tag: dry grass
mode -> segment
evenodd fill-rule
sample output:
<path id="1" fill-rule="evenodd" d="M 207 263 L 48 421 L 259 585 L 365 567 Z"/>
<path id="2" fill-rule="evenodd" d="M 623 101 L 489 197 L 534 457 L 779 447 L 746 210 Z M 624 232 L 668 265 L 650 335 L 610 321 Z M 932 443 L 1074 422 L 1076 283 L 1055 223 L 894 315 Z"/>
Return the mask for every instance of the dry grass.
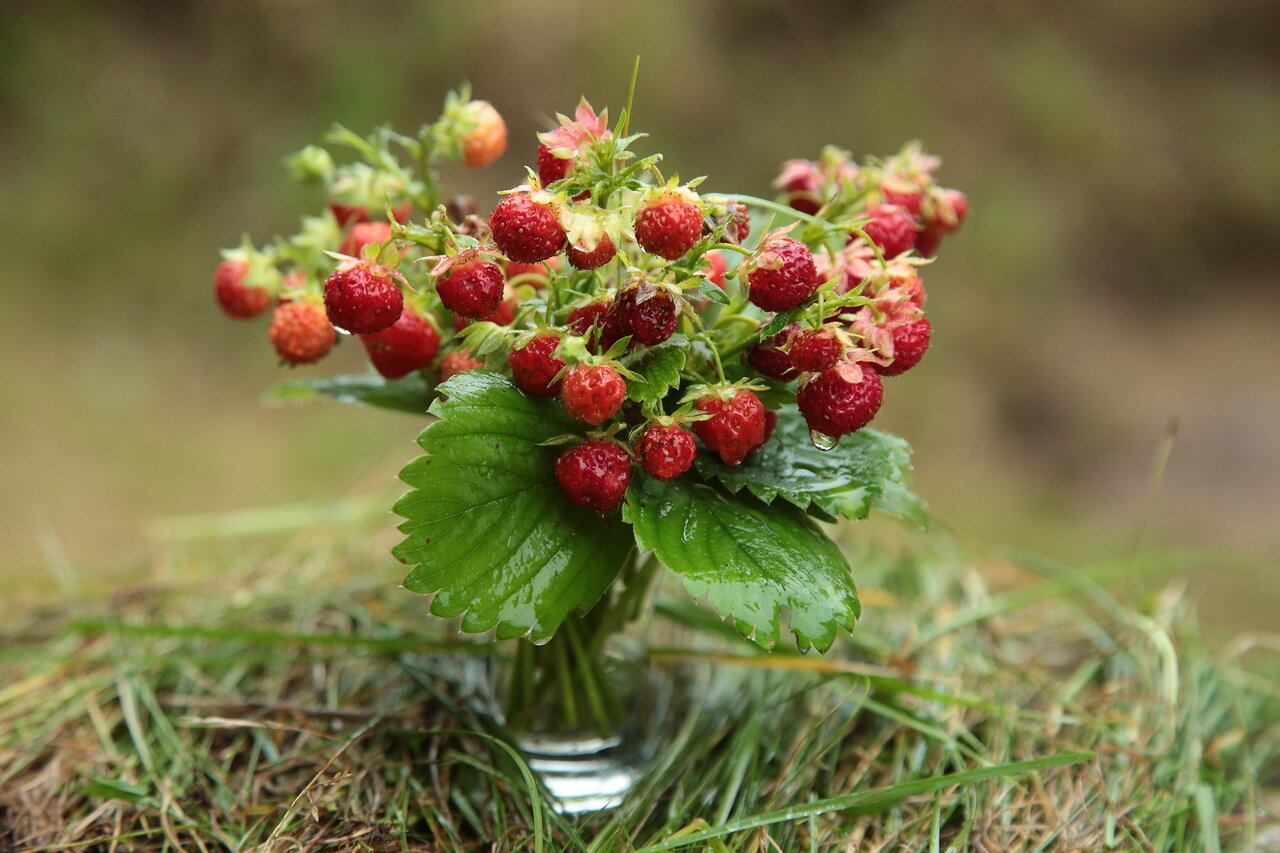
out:
<path id="1" fill-rule="evenodd" d="M 622 808 L 579 821 L 558 817 L 528 781 L 477 687 L 504 646 L 458 642 L 392 583 L 398 571 L 365 525 L 351 524 L 286 538 L 210 537 L 168 542 L 148 576 L 109 592 L 23 602 L 9 608 L 0 663 L 0 849 L 55 851 L 177 850 L 332 851 L 536 850 L 1193 851 L 1280 849 L 1274 799 L 1280 768 L 1280 682 L 1265 637 L 1214 650 L 1200 640 L 1193 613 L 1175 588 L 1131 606 L 1107 589 L 1114 567 L 1075 571 L 1030 559 L 1005 560 L 1035 579 L 996 593 L 967 558 L 936 537 L 855 547 L 867 609 L 859 633 L 825 658 L 758 654 L 671 590 L 652 622 L 652 666 L 665 675 L 650 770 Z M 1037 770 L 999 770 L 1002 765 L 1079 751 L 1092 756 Z M 1165 565 L 1125 565 L 1128 574 Z"/>

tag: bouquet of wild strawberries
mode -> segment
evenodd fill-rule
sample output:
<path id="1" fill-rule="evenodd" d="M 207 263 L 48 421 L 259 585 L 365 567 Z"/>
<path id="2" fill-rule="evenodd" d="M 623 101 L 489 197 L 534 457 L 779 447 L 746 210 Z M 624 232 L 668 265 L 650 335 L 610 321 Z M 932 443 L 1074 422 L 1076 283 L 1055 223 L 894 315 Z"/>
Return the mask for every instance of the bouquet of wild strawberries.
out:
<path id="1" fill-rule="evenodd" d="M 483 167 L 504 152 L 507 130 L 497 110 L 463 91 L 450 96 L 441 118 L 410 137 L 383 128 L 366 138 L 337 127 L 326 140 L 354 155 L 339 163 L 326 148 L 309 146 L 289 161 L 299 177 L 324 183 L 329 210 L 303 220 L 299 234 L 261 249 L 247 243 L 227 253 L 215 276 L 217 300 L 231 317 L 249 318 L 274 308 L 268 335 L 280 358 L 291 366 L 319 361 L 346 334 L 358 336 L 376 373 L 289 383 L 282 396 L 314 394 L 435 415 L 418 440 L 425 452 L 401 474 L 411 490 L 396 505 L 405 538 L 394 554 L 411 567 L 405 586 L 430 595 L 433 614 L 460 618 L 462 630 L 546 642 L 561 632 L 576 651 L 599 652 L 599 640 L 634 613 L 658 564 L 667 566 L 749 638 L 768 648 L 776 643 L 784 610 L 800 648 L 826 649 L 859 613 L 849 564 L 815 523 L 863 517 L 874 507 L 917 520 L 924 514 L 904 483 L 908 448 L 899 438 L 867 428 L 882 403 L 884 381 L 916 366 L 931 340 L 920 269 L 968 212 L 964 194 L 934 184 L 936 160 L 912 145 L 891 158 L 859 164 L 832 147 L 815 160 L 788 160 L 777 181 L 781 200 L 700 191 L 702 183 L 663 176 L 660 155 L 637 156 L 626 110 L 613 126 L 585 102 L 539 138 L 535 167 L 483 217 L 472 200 L 442 197 L 436 168 L 445 159 Z"/>

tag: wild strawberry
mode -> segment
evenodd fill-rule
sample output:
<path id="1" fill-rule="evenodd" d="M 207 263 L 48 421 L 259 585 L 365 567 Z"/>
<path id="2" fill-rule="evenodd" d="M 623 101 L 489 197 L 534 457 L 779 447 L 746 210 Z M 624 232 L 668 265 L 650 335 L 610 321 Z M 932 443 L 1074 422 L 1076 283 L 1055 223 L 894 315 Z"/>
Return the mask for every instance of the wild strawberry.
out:
<path id="1" fill-rule="evenodd" d="M 545 144 L 540 144 L 537 151 L 536 163 L 540 183 L 545 186 L 569 176 L 574 169 L 575 161 L 573 157 L 560 157 L 554 154 L 551 148 Z"/>
<path id="2" fill-rule="evenodd" d="M 613 340 L 631 334 L 633 342 L 650 346 L 665 342 L 674 332 L 678 323 L 678 309 L 673 297 L 665 290 L 654 290 L 647 299 L 640 300 L 639 288 L 633 287 L 622 290 L 615 299 L 606 324 L 606 337 L 614 336 Z"/>
<path id="3" fill-rule="evenodd" d="M 368 209 L 363 205 L 349 205 L 331 201 L 327 206 L 341 227 L 369 221 Z M 408 201 L 392 206 L 393 219 L 402 224 L 408 221 L 412 211 L 412 205 Z"/>
<path id="4" fill-rule="evenodd" d="M 915 218 L 906 208 L 896 205 L 870 205 L 866 212 L 872 219 L 861 228 L 870 240 L 878 247 L 885 258 L 892 258 L 914 247 L 917 235 L 917 227 Z"/>
<path id="5" fill-rule="evenodd" d="M 879 410 L 883 397 L 883 387 L 878 374 L 870 365 L 859 366 L 848 361 L 824 371 L 800 389 L 797 398 L 798 407 L 811 430 L 829 436 L 836 437 L 851 433 L 867 425 Z"/>
<path id="6" fill-rule="evenodd" d="M 429 365 L 434 360 L 440 345 L 440 335 L 432 323 L 419 313 L 406 308 L 395 323 L 381 331 L 359 336 L 374 368 L 387 379 L 398 379 Z"/>
<path id="7" fill-rule="evenodd" d="M 442 382 L 465 371 L 484 368 L 484 364 L 478 360 L 471 357 L 469 350 L 465 348 L 458 348 L 450 351 L 442 358 L 439 369 L 439 381 Z"/>
<path id="8" fill-rule="evenodd" d="M 354 224 L 344 238 L 339 248 L 339 253 L 358 258 L 366 246 L 377 243 L 381 243 L 391 238 L 391 227 L 389 223 L 378 221 L 365 221 Z"/>
<path id="9" fill-rule="evenodd" d="M 645 429 L 634 444 L 635 454 L 643 471 L 660 480 L 670 480 L 690 469 L 697 451 L 694 435 L 676 425 L 666 425 L 655 423 Z"/>
<path id="10" fill-rule="evenodd" d="M 797 307 L 812 296 L 818 285 L 815 262 L 812 253 L 803 243 L 788 237 L 774 237 L 765 241 L 754 257 L 747 277 L 751 302 L 766 311 L 785 311 Z"/>
<path id="11" fill-rule="evenodd" d="M 786 192 L 789 206 L 803 213 L 811 215 L 817 213 L 821 207 L 821 191 L 824 179 L 817 163 L 804 159 L 794 159 L 784 162 L 781 172 L 774 182 L 774 186 Z"/>
<path id="12" fill-rule="evenodd" d="M 914 245 L 916 253 L 925 258 L 931 258 L 935 256 L 947 231 L 936 226 L 925 226 L 917 233 Z"/>
<path id="13" fill-rule="evenodd" d="M 749 390 L 740 389 L 727 392 L 728 396 L 717 394 L 710 394 L 698 400 L 695 407 L 712 415 L 710 419 L 695 422 L 692 427 L 706 447 L 718 454 L 724 463 L 737 466 L 757 447 L 763 443 L 765 432 L 765 410 L 759 398 Z"/>
<path id="14" fill-rule="evenodd" d="M 746 352 L 744 358 L 748 365 L 763 375 L 783 382 L 793 380 L 798 374 L 791 361 L 789 354 L 781 348 L 788 343 L 797 331 L 797 327 L 793 325 L 785 328 L 768 340 L 762 340 Z"/>
<path id="15" fill-rule="evenodd" d="M 465 165 L 472 167 L 483 167 L 498 159 L 505 151 L 507 140 L 507 128 L 501 115 L 488 101 L 474 100 L 464 106 L 471 126 L 463 134 L 460 141 Z"/>
<path id="16" fill-rule="evenodd" d="M 882 186 L 881 190 L 885 204 L 902 207 L 909 215 L 914 217 L 920 214 L 924 199 L 924 193 L 919 188 L 905 188 L 895 189 Z"/>
<path id="17" fill-rule="evenodd" d="M 634 228 L 637 241 L 646 251 L 668 260 L 678 259 L 690 249 L 702 234 L 703 216 L 701 209 L 692 193 L 674 189 L 663 189 L 654 193 L 642 203 L 635 216 Z"/>
<path id="18" fill-rule="evenodd" d="M 560 392 L 562 381 L 555 378 L 565 366 L 565 361 L 553 355 L 562 337 L 552 333 L 543 333 L 535 336 L 523 346 L 513 349 L 507 361 L 517 388 L 530 395 L 555 398 Z"/>
<path id="19" fill-rule="evenodd" d="M 502 270 L 495 264 L 465 253 L 456 257 L 437 281 L 437 291 L 444 306 L 460 316 L 475 319 L 488 317 L 498 310 L 503 298 L 505 281 Z"/>
<path id="20" fill-rule="evenodd" d="M 569 263 L 576 268 L 582 270 L 593 270 L 611 261 L 616 256 L 616 246 L 608 234 L 604 234 L 594 249 L 590 251 L 574 246 L 569 247 L 567 254 Z"/>
<path id="21" fill-rule="evenodd" d="M 550 204 L 534 201 L 528 193 L 514 193 L 504 198 L 495 208 L 489 222 L 496 245 L 511 260 L 527 263 L 537 263 L 558 254 L 565 247 L 566 235 L 560 223 L 557 211 Z"/>
<path id="22" fill-rule="evenodd" d="M 337 333 L 319 305 L 309 302 L 289 302 L 280 305 L 275 309 L 268 330 L 269 339 L 282 361 L 292 365 L 315 363 L 327 354 L 337 341 Z"/>
<path id="23" fill-rule="evenodd" d="M 765 410 L 765 426 L 763 444 L 768 442 L 775 430 L 778 422 L 778 416 L 776 411 L 770 410 Z"/>
<path id="24" fill-rule="evenodd" d="M 931 335 L 931 324 L 927 318 L 922 318 L 917 321 L 896 327 L 892 331 L 894 359 L 890 364 L 879 368 L 879 374 L 891 376 L 900 375 L 918 364 L 929 347 Z"/>
<path id="25" fill-rule="evenodd" d="M 834 366 L 843 354 L 843 344 L 829 328 L 799 331 L 791 341 L 789 353 L 792 366 L 799 372 L 820 372 Z"/>
<path id="26" fill-rule="evenodd" d="M 735 203 L 732 208 L 733 217 L 726 233 L 732 238 L 734 242 L 740 245 L 749 237 L 751 229 L 751 218 L 747 207 L 740 203 Z"/>
<path id="27" fill-rule="evenodd" d="M 391 271 L 384 267 L 363 262 L 342 264 L 327 280 L 324 289 L 324 302 L 329 319 L 334 326 L 354 334 L 365 334 L 379 331 L 393 324 L 400 317 L 403 307 L 403 296 Z"/>
<path id="28" fill-rule="evenodd" d="M 553 257 L 542 263 L 524 263 L 507 260 L 503 266 L 508 282 L 526 284 L 538 289 L 545 287 L 549 280 L 548 266 L 553 272 L 559 268 L 559 258 Z M 519 282 L 513 281 L 519 277 L 523 277 Z"/>
<path id="29" fill-rule="evenodd" d="M 270 302 L 270 294 L 266 288 L 258 286 L 245 286 L 244 281 L 248 271 L 248 264 L 242 260 L 225 260 L 216 267 L 214 275 L 215 297 L 223 311 L 232 319 L 250 319 L 264 313 Z"/>
<path id="30" fill-rule="evenodd" d="M 916 252 L 925 257 L 930 257 L 935 254 L 944 236 L 960 227 L 968 214 L 969 204 L 966 196 L 958 190 L 950 189 L 941 189 L 930 196 L 931 203 L 923 217 L 923 226 L 917 236 L 915 244 Z"/>
<path id="31" fill-rule="evenodd" d="M 618 412 L 626 396 L 626 385 L 623 379 L 613 368 L 602 365 L 580 365 L 573 366 L 567 373 L 562 384 L 562 396 L 565 408 L 571 417 L 593 425 L 598 425 L 611 418 Z"/>
<path id="32" fill-rule="evenodd" d="M 702 271 L 707 279 L 721 289 L 725 289 L 728 283 L 725 274 L 727 270 L 727 265 L 721 252 L 716 249 L 707 253 L 704 257 L 707 262 L 707 266 Z"/>
<path id="33" fill-rule="evenodd" d="M 625 450 L 614 442 L 589 439 L 560 453 L 555 466 L 556 478 L 569 499 L 578 506 L 603 512 L 614 509 L 623 500 L 631 478 L 631 460 Z"/>
<path id="34" fill-rule="evenodd" d="M 568 316 L 568 325 L 571 332 L 576 335 L 586 336 L 588 347 L 593 351 L 599 351 L 602 331 L 613 302 L 608 299 L 602 299 L 579 306 L 573 309 Z"/>

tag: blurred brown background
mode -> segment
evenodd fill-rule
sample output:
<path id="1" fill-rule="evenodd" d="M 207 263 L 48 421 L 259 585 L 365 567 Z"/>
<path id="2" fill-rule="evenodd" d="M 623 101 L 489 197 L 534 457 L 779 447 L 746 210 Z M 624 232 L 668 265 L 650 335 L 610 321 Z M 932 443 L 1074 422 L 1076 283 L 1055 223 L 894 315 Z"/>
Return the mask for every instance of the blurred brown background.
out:
<path id="1" fill-rule="evenodd" d="M 162 516 L 389 490 L 420 425 L 411 418 L 332 405 L 264 410 L 258 397 L 280 378 L 262 323 L 232 324 L 212 304 L 210 276 L 220 247 L 284 232 L 323 200 L 290 184 L 281 160 L 338 121 L 362 132 L 384 121 L 407 131 L 436 116 L 445 91 L 466 78 L 507 116 L 513 144 L 487 171 L 453 175 L 461 189 L 482 194 L 518 183 L 549 116 L 587 94 L 597 106 L 622 104 L 634 55 L 643 56 L 635 119 L 683 176 L 708 175 L 707 188 L 765 194 L 779 162 L 835 143 L 861 155 L 890 152 L 914 137 L 944 157 L 941 182 L 967 190 L 975 212 L 926 275 L 936 347 L 921 369 L 892 383 L 879 422 L 916 444 L 917 486 L 942 521 L 979 546 L 1008 543 L 1075 561 L 1125 553 L 1141 527 L 1162 432 L 1175 416 L 1181 425 L 1143 541 L 1145 548 L 1197 547 L 1244 558 L 1258 570 L 1237 576 L 1207 560 L 1196 583 L 1225 624 L 1273 624 L 1280 541 L 1280 4 L 1256 0 L 1219 4 L 1174 0 L 1059 3 L 573 1 L 448 2 L 183 1 L 0 5 L 0 231 L 4 236 L 0 495 L 1 577 L 39 582 L 53 565 L 91 572 L 129 565 L 145 553 L 147 521 Z M 350 346 L 306 376 L 360 368 L 360 348 Z"/>

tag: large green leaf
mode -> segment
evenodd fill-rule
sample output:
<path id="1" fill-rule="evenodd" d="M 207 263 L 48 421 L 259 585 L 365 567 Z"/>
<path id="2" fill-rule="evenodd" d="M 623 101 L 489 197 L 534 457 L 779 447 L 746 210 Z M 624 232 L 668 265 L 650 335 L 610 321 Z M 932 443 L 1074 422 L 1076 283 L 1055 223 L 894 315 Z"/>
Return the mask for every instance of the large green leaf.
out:
<path id="1" fill-rule="evenodd" d="M 790 612 L 790 628 L 802 650 L 813 646 L 823 652 L 831 645 L 839 628 L 852 629 L 860 610 L 848 563 L 838 549 L 800 510 L 783 502 L 769 507 L 745 492 L 734 496 L 710 485 L 679 479 L 665 483 L 646 477 L 629 491 L 623 517 L 632 523 L 637 543 L 682 577 L 690 594 L 697 600 L 705 596 L 722 615 L 733 619 L 739 631 L 766 649 L 778 641 L 783 607 Z"/>
<path id="2" fill-rule="evenodd" d="M 462 616 L 462 629 L 478 633 L 495 627 L 502 638 L 526 635 L 535 640 L 549 638 L 573 608 L 590 608 L 608 588 L 633 546 L 630 531 L 618 518 L 607 518 L 569 503 L 556 481 L 553 468 L 561 446 L 539 446 L 544 440 L 582 429 L 556 402 L 526 397 L 501 375 L 479 370 L 460 374 L 439 387 L 440 398 L 430 410 L 441 419 L 424 429 L 418 441 L 426 453 L 403 468 L 401 478 L 413 488 L 394 507 L 406 520 L 399 526 L 406 539 L 393 550 L 396 556 L 412 567 L 404 583 L 411 591 L 434 595 L 430 612 L 443 617 Z"/>
<path id="3" fill-rule="evenodd" d="M 432 399 L 432 386 L 419 371 L 397 380 L 388 380 L 377 374 L 335 376 L 311 379 L 289 380 L 277 384 L 265 397 L 266 402 L 277 405 L 310 402 L 321 397 L 327 397 L 339 402 L 383 408 L 417 414 L 425 414 Z"/>
<path id="4" fill-rule="evenodd" d="M 712 454 L 702 453 L 696 461 L 697 471 L 706 479 L 719 481 L 734 494 L 744 489 L 769 504 L 780 498 L 817 516 L 840 515 L 853 519 L 864 518 L 873 507 L 925 526 L 929 520 L 920 501 L 904 483 L 910 466 L 910 446 L 900 437 L 866 428 L 844 437 L 835 448 L 822 452 L 811 443 L 806 422 L 793 406 L 778 411 L 778 424 L 770 440 L 739 466 L 727 466 Z"/>

